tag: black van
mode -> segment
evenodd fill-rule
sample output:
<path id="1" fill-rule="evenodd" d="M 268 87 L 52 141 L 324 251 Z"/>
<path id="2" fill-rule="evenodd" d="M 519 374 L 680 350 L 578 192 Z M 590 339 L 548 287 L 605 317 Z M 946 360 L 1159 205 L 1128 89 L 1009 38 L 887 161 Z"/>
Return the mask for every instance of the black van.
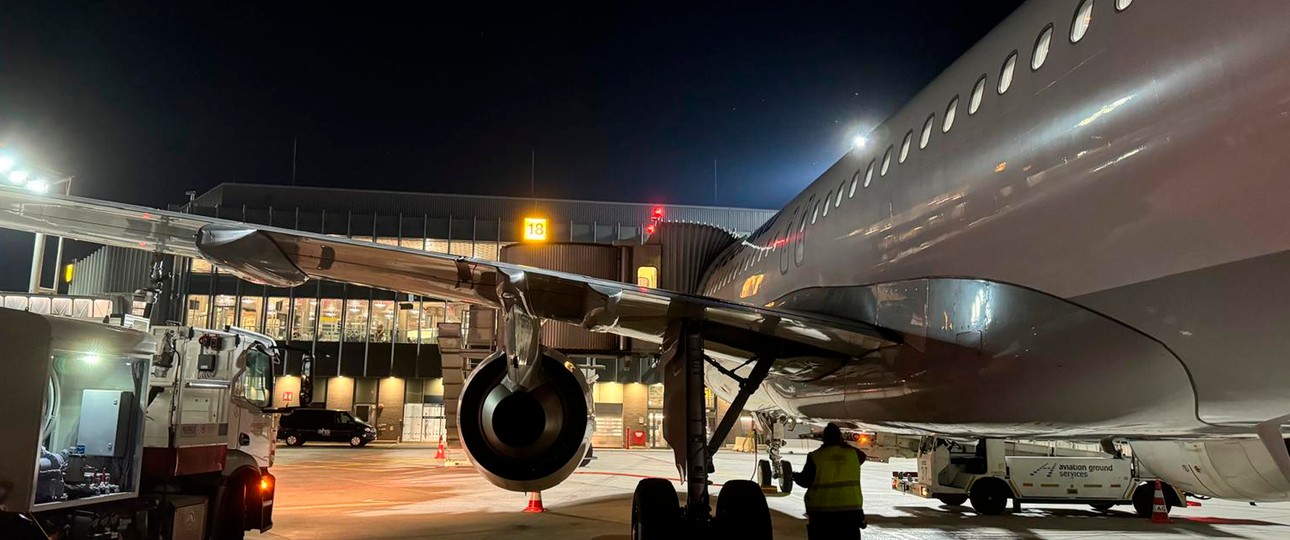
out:
<path id="1" fill-rule="evenodd" d="M 277 437 L 290 446 L 299 446 L 308 441 L 348 442 L 352 447 L 364 446 L 377 437 L 376 429 L 369 424 L 356 418 L 349 411 L 306 408 L 297 408 L 284 409 L 281 417 Z"/>

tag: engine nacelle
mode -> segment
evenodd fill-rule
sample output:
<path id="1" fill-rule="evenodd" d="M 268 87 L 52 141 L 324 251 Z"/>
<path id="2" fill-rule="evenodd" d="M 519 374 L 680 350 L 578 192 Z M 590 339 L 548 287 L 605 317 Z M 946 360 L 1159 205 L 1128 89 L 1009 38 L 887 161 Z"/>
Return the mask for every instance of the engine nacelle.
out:
<path id="1" fill-rule="evenodd" d="M 1131 441 L 1132 452 L 1148 471 L 1178 489 L 1195 494 L 1242 501 L 1290 501 L 1290 481 L 1279 468 L 1275 460 L 1284 458 L 1288 448 L 1284 445 L 1270 449 L 1259 438 L 1198 441 Z M 1280 452 L 1281 456 L 1273 456 L 1271 452 Z"/>
<path id="2" fill-rule="evenodd" d="M 460 439 L 473 464 L 491 483 L 504 489 L 520 492 L 545 490 L 559 484 L 576 470 L 588 452 L 593 426 L 591 418 L 593 412 L 590 388 L 579 369 L 570 369 L 567 359 L 557 351 L 543 347 L 540 359 L 541 373 L 533 387 L 523 387 L 508 377 L 505 354 L 499 352 L 484 360 L 465 381 L 460 400 L 458 419 Z"/>

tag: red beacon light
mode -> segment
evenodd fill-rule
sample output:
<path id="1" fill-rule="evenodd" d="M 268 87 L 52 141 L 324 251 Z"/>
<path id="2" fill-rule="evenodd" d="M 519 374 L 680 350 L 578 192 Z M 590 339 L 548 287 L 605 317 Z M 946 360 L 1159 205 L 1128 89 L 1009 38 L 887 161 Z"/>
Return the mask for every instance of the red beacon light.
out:
<path id="1" fill-rule="evenodd" d="M 647 225 L 646 224 L 645 231 L 646 233 L 651 235 L 655 233 L 656 229 L 656 225 L 652 223 Z"/>
<path id="2" fill-rule="evenodd" d="M 655 206 L 652 211 L 652 219 L 655 221 L 659 221 L 664 215 L 664 208 L 661 206 Z"/>

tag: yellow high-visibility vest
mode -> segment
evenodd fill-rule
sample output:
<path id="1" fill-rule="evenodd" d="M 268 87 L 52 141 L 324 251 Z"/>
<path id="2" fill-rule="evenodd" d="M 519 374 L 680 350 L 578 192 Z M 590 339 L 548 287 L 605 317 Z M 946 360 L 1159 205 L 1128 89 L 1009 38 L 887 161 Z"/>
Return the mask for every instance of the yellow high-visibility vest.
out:
<path id="1" fill-rule="evenodd" d="M 805 504 L 808 512 L 829 511 L 860 510 L 864 507 L 860 482 L 861 472 L 861 463 L 855 450 L 850 447 L 832 445 L 822 447 L 808 454 L 815 467 L 815 477 L 805 496 Z"/>

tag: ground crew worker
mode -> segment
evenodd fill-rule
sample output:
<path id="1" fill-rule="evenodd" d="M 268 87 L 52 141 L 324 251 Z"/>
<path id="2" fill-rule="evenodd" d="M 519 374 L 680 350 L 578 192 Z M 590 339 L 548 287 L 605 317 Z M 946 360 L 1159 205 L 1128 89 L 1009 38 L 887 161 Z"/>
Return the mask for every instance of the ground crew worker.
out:
<path id="1" fill-rule="evenodd" d="M 863 510 L 863 499 L 860 482 L 861 466 L 867 458 L 864 452 L 844 442 L 840 428 L 831 422 L 823 430 L 821 447 L 809 454 L 804 468 L 793 476 L 794 482 L 806 489 L 805 502 L 808 521 L 808 540 L 848 540 L 860 538 L 860 529 L 867 527 Z"/>

